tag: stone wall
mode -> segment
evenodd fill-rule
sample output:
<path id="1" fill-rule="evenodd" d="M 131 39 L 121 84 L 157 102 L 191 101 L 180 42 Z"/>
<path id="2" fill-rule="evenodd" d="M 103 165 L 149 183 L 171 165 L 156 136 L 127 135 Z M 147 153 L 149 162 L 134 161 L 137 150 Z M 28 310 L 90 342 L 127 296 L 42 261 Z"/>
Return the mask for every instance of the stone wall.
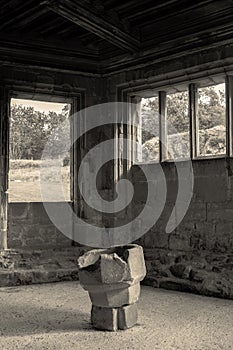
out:
<path id="1" fill-rule="evenodd" d="M 69 247 L 61 246 L 63 247 L 40 249 L 23 249 L 0 251 L 0 287 L 3 287 L 17 285 L 25 285 L 37 283 L 48 283 L 69 280 L 78 280 L 77 258 L 84 252 L 81 247 Z"/>
<path id="2" fill-rule="evenodd" d="M 59 231 L 50 220 L 45 210 L 42 202 L 32 202 L 30 203 L 9 203 L 8 228 L 8 247 L 12 249 L 44 249 L 64 247 L 71 247 L 72 241 Z M 59 206 L 59 203 L 52 203 L 50 204 L 56 211 L 56 206 Z"/>
<path id="3" fill-rule="evenodd" d="M 163 163 L 162 167 L 166 176 L 167 186 L 167 198 L 165 207 L 157 223 L 141 238 L 137 242 L 144 247 L 147 269 L 147 277 L 144 282 L 152 286 L 193 292 L 208 295 L 233 298 L 233 277 L 232 273 L 233 263 L 233 194 L 232 190 L 233 178 L 231 170 L 233 166 L 233 161 L 227 161 L 223 159 L 193 160 L 194 183 L 193 197 L 183 220 L 174 231 L 168 234 L 165 229 L 176 199 L 177 189 L 177 176 L 174 163 Z M 135 165 L 132 170 L 133 181 L 137 195 L 134 199 L 134 209 L 136 213 L 145 200 L 145 194 L 147 187 L 142 171 Z M 150 167 L 151 173 L 155 172 L 159 164 L 149 164 L 141 167 Z"/>

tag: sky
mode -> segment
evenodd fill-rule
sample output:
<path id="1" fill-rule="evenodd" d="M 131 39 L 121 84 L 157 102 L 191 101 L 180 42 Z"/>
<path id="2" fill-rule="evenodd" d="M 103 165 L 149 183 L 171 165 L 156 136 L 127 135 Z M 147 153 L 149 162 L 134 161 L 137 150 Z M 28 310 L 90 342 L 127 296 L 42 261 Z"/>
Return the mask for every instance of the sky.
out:
<path id="1" fill-rule="evenodd" d="M 21 99 L 16 99 L 12 98 L 11 100 L 11 104 L 23 105 L 23 106 L 27 107 L 29 106 L 34 107 L 35 110 L 46 113 L 50 111 L 54 111 L 54 112 L 58 113 L 62 112 L 62 108 L 66 105 L 63 103 L 48 102 L 32 100 L 25 99 L 27 100 Z"/>

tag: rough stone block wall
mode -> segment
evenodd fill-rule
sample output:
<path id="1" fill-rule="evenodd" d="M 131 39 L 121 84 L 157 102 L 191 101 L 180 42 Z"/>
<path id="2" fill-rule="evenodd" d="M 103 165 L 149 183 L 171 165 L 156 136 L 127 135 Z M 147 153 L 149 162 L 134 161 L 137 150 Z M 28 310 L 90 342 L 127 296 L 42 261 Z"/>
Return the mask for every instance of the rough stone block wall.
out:
<path id="1" fill-rule="evenodd" d="M 42 249 L 65 247 L 71 247 L 71 240 L 58 230 L 50 220 L 45 210 L 42 202 L 32 202 L 30 203 L 9 203 L 8 232 L 8 246 L 12 249 Z M 60 203 L 51 203 L 51 206 L 58 206 Z"/>
<path id="2" fill-rule="evenodd" d="M 172 233 L 166 233 L 165 228 L 175 203 L 178 182 L 174 163 L 166 163 L 162 164 L 167 183 L 167 200 L 163 212 L 154 227 L 136 242 L 144 247 L 147 269 L 147 275 L 145 283 L 153 286 L 192 292 L 213 296 L 233 298 L 233 277 L 232 273 L 233 263 L 233 194 L 232 190 L 233 180 L 231 169 L 233 165 L 233 161 L 227 161 L 223 159 L 193 160 L 194 182 L 193 196 L 184 219 Z M 133 209 L 135 213 L 142 207 L 142 203 L 145 199 L 145 194 L 147 186 L 145 179 L 139 167 L 135 166 L 131 170 L 136 193 L 134 200 Z M 149 164 L 151 171 L 156 170 L 157 164 Z"/>

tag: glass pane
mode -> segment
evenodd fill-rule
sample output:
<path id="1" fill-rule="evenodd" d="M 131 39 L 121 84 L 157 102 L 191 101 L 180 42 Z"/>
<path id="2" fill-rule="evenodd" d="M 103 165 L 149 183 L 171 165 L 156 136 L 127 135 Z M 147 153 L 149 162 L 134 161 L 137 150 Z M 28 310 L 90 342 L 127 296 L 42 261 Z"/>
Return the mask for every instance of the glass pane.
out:
<path id="1" fill-rule="evenodd" d="M 226 128 L 225 109 L 226 105 L 225 94 L 225 84 L 223 83 L 198 89 L 198 109 L 199 131 L 199 150 L 198 155 L 202 156 L 215 155 L 220 155 L 226 153 Z"/>
<path id="2" fill-rule="evenodd" d="M 17 99 L 11 99 L 11 106 L 10 131 L 10 160 L 9 183 L 9 202 L 36 202 L 41 201 L 40 186 L 40 172 L 41 158 L 43 151 L 45 145 L 53 128 L 57 126 L 70 116 L 70 105 L 59 103 L 55 103 Z M 70 155 L 69 154 L 62 160 L 63 164 L 62 171 L 63 184 L 66 200 L 70 200 Z M 53 186 L 56 176 L 55 167 L 53 177 L 53 165 L 51 160 L 50 172 L 51 176 L 49 180 L 51 183 L 50 189 L 52 199 Z M 57 201 L 56 196 L 56 192 L 53 199 Z"/>
<path id="3" fill-rule="evenodd" d="M 167 113 L 168 145 L 168 159 L 180 159 L 189 157 L 190 153 L 190 138 L 189 131 L 190 125 L 189 125 L 188 102 L 188 91 L 167 94 Z"/>
<path id="4" fill-rule="evenodd" d="M 141 100 L 141 125 L 142 133 L 141 131 L 142 154 L 142 161 L 145 162 L 155 161 L 158 162 L 159 160 L 159 113 L 158 115 L 159 109 L 159 105 L 158 96 Z"/>

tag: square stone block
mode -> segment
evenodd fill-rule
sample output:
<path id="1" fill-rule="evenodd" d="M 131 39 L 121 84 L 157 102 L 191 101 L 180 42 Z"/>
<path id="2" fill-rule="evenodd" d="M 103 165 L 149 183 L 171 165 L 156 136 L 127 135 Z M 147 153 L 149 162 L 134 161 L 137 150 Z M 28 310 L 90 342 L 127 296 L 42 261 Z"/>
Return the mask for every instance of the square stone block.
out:
<path id="1" fill-rule="evenodd" d="M 138 282 L 142 280 L 145 277 L 146 273 L 146 267 L 143 253 L 143 249 L 141 246 L 137 245 L 131 245 L 131 248 L 129 245 L 129 248 L 125 250 L 124 255 L 125 259 L 127 262 L 129 269 L 129 273 L 130 277 L 134 282 Z"/>
<path id="2" fill-rule="evenodd" d="M 129 275 L 129 269 L 128 265 L 122 258 L 117 255 L 117 253 L 114 253 L 110 254 L 101 254 L 100 260 L 101 282 L 107 284 L 116 283 L 129 280 L 130 276 Z"/>
<path id="3" fill-rule="evenodd" d="M 133 303 L 135 304 L 125 306 L 118 309 L 118 328 L 122 330 L 124 330 L 132 327 L 137 323 L 138 317 L 138 312 L 137 303 Z"/>
<path id="4" fill-rule="evenodd" d="M 97 249 L 94 257 L 87 256 L 87 261 L 91 264 L 79 269 L 79 274 L 80 282 L 83 286 L 87 285 L 100 284 L 110 284 L 130 280 L 129 275 L 129 268 L 127 263 L 120 257 L 115 253 L 107 254 L 103 252 L 98 252 Z M 79 267 L 85 265 L 84 263 L 79 263 Z M 82 261 L 85 256 L 82 257 Z"/>
<path id="5" fill-rule="evenodd" d="M 117 329 L 125 330 L 134 326 L 137 322 L 138 318 L 137 303 L 133 303 L 135 304 L 125 306 L 118 308 L 106 308 L 92 305 L 91 317 L 91 321 L 93 326 L 97 329 L 113 331 L 119 330 Z"/>
<path id="6" fill-rule="evenodd" d="M 118 309 L 116 308 L 104 308 L 92 305 L 91 316 L 91 322 L 94 327 L 98 329 L 104 330 L 115 331 L 118 329 Z"/>
<path id="7" fill-rule="evenodd" d="M 97 306 L 106 307 L 120 307 L 124 305 L 133 304 L 138 301 L 140 294 L 140 283 L 136 284 L 125 288 L 112 290 L 101 293 L 97 293 L 93 292 L 89 293 L 89 295 L 93 305 Z"/>
<path id="8" fill-rule="evenodd" d="M 87 266 L 94 265 L 99 259 L 101 254 L 106 252 L 106 249 L 93 249 L 89 251 L 88 251 L 84 254 L 79 257 L 78 260 L 78 265 L 79 269 L 83 269 L 89 267 Z"/>

